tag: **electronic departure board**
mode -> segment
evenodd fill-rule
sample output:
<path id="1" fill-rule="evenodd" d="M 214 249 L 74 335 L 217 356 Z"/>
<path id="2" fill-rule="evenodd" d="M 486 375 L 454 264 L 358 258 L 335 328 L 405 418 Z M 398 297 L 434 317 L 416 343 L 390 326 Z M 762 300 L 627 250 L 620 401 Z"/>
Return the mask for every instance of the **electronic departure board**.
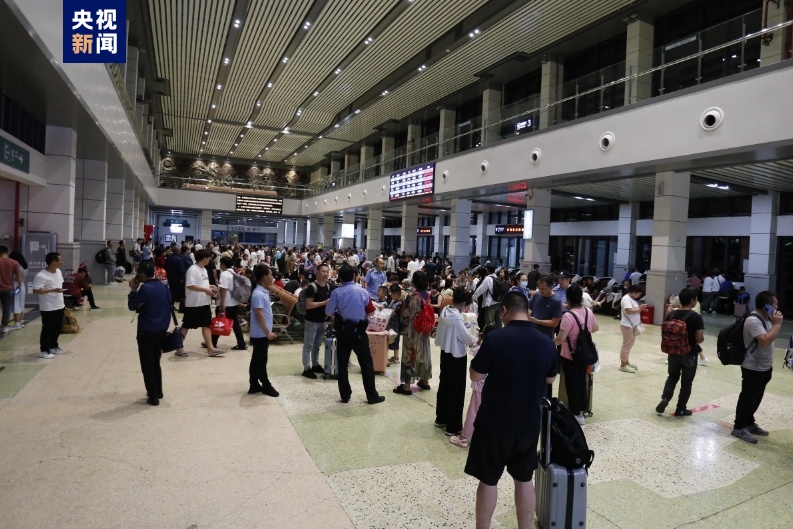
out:
<path id="1" fill-rule="evenodd" d="M 390 183 L 389 200 L 393 201 L 405 198 L 427 195 L 432 195 L 434 192 L 435 170 L 435 164 L 431 163 L 391 173 L 390 178 Z"/>
<path id="2" fill-rule="evenodd" d="M 495 225 L 495 235 L 524 235 L 524 225 Z"/>
<path id="3" fill-rule="evenodd" d="M 236 211 L 249 213 L 272 214 L 282 215 L 283 207 L 283 200 L 279 198 L 266 197 L 262 196 L 240 195 L 236 195 Z"/>

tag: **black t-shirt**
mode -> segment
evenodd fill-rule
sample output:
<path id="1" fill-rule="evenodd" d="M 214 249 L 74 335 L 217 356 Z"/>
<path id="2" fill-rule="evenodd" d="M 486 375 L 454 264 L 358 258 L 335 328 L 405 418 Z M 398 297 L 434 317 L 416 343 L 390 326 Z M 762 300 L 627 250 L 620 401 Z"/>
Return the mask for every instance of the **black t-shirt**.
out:
<path id="1" fill-rule="evenodd" d="M 562 305 L 560 301 L 554 297 L 544 297 L 537 292 L 531 299 L 529 304 L 533 317 L 539 320 L 549 320 L 562 317 Z M 555 329 L 550 327 L 535 325 L 536 329 L 549 338 L 553 339 Z"/>
<path id="2" fill-rule="evenodd" d="M 555 377 L 558 369 L 558 354 L 554 343 L 526 321 L 513 321 L 503 328 L 488 333 L 471 365 L 471 369 L 479 373 L 488 375 L 482 393 L 482 403 L 475 419 L 475 429 L 485 431 L 492 435 L 503 435 L 538 439 L 541 418 L 540 401 L 547 393 L 546 377 Z"/>
<path id="3" fill-rule="evenodd" d="M 527 284 L 528 282 L 527 288 L 530 290 L 537 290 L 537 283 L 541 274 L 537 271 L 533 270 L 527 274 Z"/>
<path id="4" fill-rule="evenodd" d="M 431 262 L 427 262 L 424 266 L 423 270 L 426 274 L 427 280 L 429 284 L 435 281 L 435 275 L 437 272 L 437 268 L 438 268 L 435 264 Z"/>
<path id="5" fill-rule="evenodd" d="M 321 302 L 329 299 L 331 290 L 329 284 L 322 287 L 313 282 L 306 288 L 306 299 L 307 301 L 311 300 L 315 302 Z M 313 309 L 307 309 L 305 319 L 312 322 L 324 322 L 326 318 L 325 311 L 325 307 L 321 306 Z"/>
<path id="6" fill-rule="evenodd" d="M 217 285 L 217 279 L 215 273 L 217 269 L 214 260 L 211 258 L 205 268 L 207 272 L 210 285 Z"/>
<path id="7" fill-rule="evenodd" d="M 667 320 L 672 319 L 677 319 L 685 322 L 688 336 L 689 344 L 691 348 L 690 355 L 695 355 L 702 351 L 701 347 L 696 341 L 696 334 L 698 330 L 704 330 L 704 320 L 700 315 L 691 310 L 674 310 L 667 316 Z"/>
<path id="8" fill-rule="evenodd" d="M 301 282 L 295 279 L 291 279 L 285 286 L 284 289 L 289 292 L 293 294 L 295 293 L 298 288 L 300 288 Z"/>

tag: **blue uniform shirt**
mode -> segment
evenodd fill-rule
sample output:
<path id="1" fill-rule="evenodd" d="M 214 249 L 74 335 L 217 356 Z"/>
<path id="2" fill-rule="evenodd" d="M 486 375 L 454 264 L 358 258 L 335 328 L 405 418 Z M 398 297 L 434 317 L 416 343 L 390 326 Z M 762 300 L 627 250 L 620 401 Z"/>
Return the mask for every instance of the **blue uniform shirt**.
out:
<path id="1" fill-rule="evenodd" d="M 374 269 L 370 269 L 365 276 L 365 281 L 369 295 L 372 300 L 377 300 L 378 298 L 377 292 L 379 287 L 388 281 L 384 271 L 377 271 Z"/>
<path id="2" fill-rule="evenodd" d="M 369 294 L 366 290 L 351 281 L 345 283 L 340 287 L 333 290 L 328 304 L 326 307 L 326 315 L 333 316 L 338 313 L 341 319 L 347 321 L 359 322 L 366 319 L 367 315 L 366 309 L 371 302 Z"/>
<path id="3" fill-rule="evenodd" d="M 566 289 L 559 288 L 553 292 L 553 297 L 559 301 L 562 305 L 567 304 Z M 568 311 L 566 307 L 562 306 L 562 310 L 565 312 Z"/>
<path id="4" fill-rule="evenodd" d="M 251 311 L 250 338 L 265 338 L 266 335 L 259 323 L 255 313 L 255 309 L 262 309 L 266 325 L 269 331 L 272 331 L 272 323 L 273 321 L 269 293 L 267 289 L 261 285 L 257 285 L 252 294 L 251 301 L 252 313 Z"/>

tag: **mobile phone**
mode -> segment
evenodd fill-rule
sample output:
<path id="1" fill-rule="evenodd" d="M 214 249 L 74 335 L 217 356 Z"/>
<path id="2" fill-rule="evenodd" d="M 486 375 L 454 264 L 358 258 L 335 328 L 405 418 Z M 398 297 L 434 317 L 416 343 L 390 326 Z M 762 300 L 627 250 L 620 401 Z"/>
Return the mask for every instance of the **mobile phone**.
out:
<path id="1" fill-rule="evenodd" d="M 13 291 L 13 294 L 16 295 L 20 293 L 20 287 L 16 287 Z"/>
<path id="2" fill-rule="evenodd" d="M 769 304 L 766 304 L 763 308 L 768 314 L 770 316 L 774 316 L 772 315 L 776 312 L 776 308 L 775 310 L 774 307 Z"/>

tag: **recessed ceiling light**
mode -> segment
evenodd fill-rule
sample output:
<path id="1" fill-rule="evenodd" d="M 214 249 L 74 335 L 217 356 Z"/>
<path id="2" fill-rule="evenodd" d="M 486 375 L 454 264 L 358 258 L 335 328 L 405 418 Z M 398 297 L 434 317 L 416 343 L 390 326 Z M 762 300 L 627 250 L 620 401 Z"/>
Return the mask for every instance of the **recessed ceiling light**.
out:
<path id="1" fill-rule="evenodd" d="M 480 32 L 480 30 L 479 29 L 475 29 L 474 32 L 474 33 L 478 35 Z"/>
<path id="2" fill-rule="evenodd" d="M 212 109 L 215 109 L 216 108 L 216 104 L 213 103 L 211 106 Z"/>
<path id="3" fill-rule="evenodd" d="M 361 111 L 360 109 L 356 109 L 355 112 L 355 114 L 359 114 Z"/>
<path id="4" fill-rule="evenodd" d="M 261 101 L 257 101 L 256 104 L 257 107 L 260 107 L 261 105 Z"/>
<path id="5" fill-rule="evenodd" d="M 230 59 L 228 58 L 224 58 L 224 64 L 226 64 L 226 65 L 230 63 Z"/>
<path id="6" fill-rule="evenodd" d="M 235 20 L 234 25 L 235 28 L 239 28 L 241 24 L 240 20 Z"/>
<path id="7" fill-rule="evenodd" d="M 236 143 L 233 145 L 236 147 L 239 145 Z"/>
<path id="8" fill-rule="evenodd" d="M 315 96 L 315 97 L 319 95 L 319 92 L 317 91 L 315 91 L 313 95 Z"/>
<path id="9" fill-rule="evenodd" d="M 367 45 L 373 42 L 373 39 L 371 37 L 367 37 L 369 38 L 365 39 L 364 44 Z"/>
<path id="10" fill-rule="evenodd" d="M 268 151 L 269 149 L 269 147 L 265 148 L 265 151 Z"/>
<path id="11" fill-rule="evenodd" d="M 334 73 L 336 74 L 340 74 L 342 70 L 339 68 L 337 68 Z"/>
<path id="12" fill-rule="evenodd" d="M 386 90 L 381 93 L 382 96 L 385 96 L 389 94 L 389 92 L 390 91 Z"/>
<path id="13" fill-rule="evenodd" d="M 268 88 L 272 88 L 273 87 L 273 83 L 272 82 L 268 82 L 267 86 Z"/>
<path id="14" fill-rule="evenodd" d="M 323 136 L 321 135 L 317 137 L 320 139 L 322 139 Z"/>
<path id="15" fill-rule="evenodd" d="M 288 57 L 284 57 L 282 60 L 283 64 L 284 63 L 288 62 Z"/>
<path id="16" fill-rule="evenodd" d="M 339 124 L 335 124 L 334 128 L 338 128 L 339 126 Z"/>
<path id="17" fill-rule="evenodd" d="M 208 123 L 212 123 L 212 120 L 210 119 L 207 120 Z"/>
<path id="18" fill-rule="evenodd" d="M 222 89 L 222 85 L 221 84 L 217 84 L 216 88 L 219 90 L 221 90 Z"/>
<path id="19" fill-rule="evenodd" d="M 206 141 L 203 141 L 202 144 L 205 145 L 206 143 Z"/>
<path id="20" fill-rule="evenodd" d="M 279 140 L 276 138 L 272 141 L 276 142 Z"/>
<path id="21" fill-rule="evenodd" d="M 208 135 L 208 131 L 206 131 L 205 130 L 204 135 Z"/>
<path id="22" fill-rule="evenodd" d="M 230 155 L 233 155 L 235 153 L 232 151 L 231 150 Z"/>

